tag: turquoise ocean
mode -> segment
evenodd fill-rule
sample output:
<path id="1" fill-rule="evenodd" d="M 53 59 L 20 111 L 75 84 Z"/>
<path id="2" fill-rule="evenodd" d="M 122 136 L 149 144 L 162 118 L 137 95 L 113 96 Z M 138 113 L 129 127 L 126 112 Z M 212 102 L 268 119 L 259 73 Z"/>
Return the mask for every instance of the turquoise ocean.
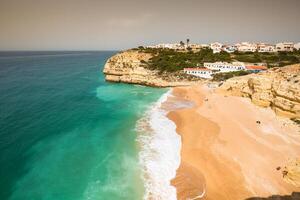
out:
<path id="1" fill-rule="evenodd" d="M 120 200 L 131 200 L 142 199 L 145 191 L 139 163 L 139 154 L 140 148 L 137 141 L 136 123 L 145 113 L 151 104 L 158 100 L 166 90 L 125 84 L 116 84 L 105 82 L 102 70 L 107 59 L 116 52 L 0 52 L 0 200 L 23 200 Z"/>

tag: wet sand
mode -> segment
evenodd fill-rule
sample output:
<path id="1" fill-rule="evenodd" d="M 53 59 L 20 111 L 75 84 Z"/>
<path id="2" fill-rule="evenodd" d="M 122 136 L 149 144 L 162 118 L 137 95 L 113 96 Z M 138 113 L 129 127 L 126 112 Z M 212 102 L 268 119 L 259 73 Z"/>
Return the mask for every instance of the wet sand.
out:
<path id="1" fill-rule="evenodd" d="M 181 135 L 182 140 L 181 159 L 181 163 L 175 178 L 171 182 L 176 187 L 178 199 L 192 199 L 235 200 L 244 199 L 252 197 L 265 197 L 277 194 L 289 194 L 294 191 L 300 191 L 300 189 L 283 181 L 282 172 L 282 167 L 291 159 L 299 157 L 300 151 L 300 135 L 299 128 L 291 123 L 288 120 L 276 117 L 274 113 L 271 109 L 260 108 L 252 104 L 249 99 L 238 97 L 226 96 L 219 94 L 205 86 L 174 88 L 173 95 L 179 99 L 183 99 L 191 101 L 195 103 L 195 107 L 176 110 L 169 113 L 168 117 L 176 123 L 177 127 L 177 133 Z M 281 170 L 277 170 L 276 167 L 281 167 Z"/>

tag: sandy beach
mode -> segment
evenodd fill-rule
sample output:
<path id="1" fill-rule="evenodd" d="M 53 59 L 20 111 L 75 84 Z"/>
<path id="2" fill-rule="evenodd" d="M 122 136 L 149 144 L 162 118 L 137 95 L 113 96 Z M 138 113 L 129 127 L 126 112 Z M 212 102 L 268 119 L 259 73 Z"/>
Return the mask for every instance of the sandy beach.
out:
<path id="1" fill-rule="evenodd" d="M 186 108 L 173 111 L 168 114 L 169 119 L 175 122 L 177 127 L 176 131 L 181 137 L 182 142 L 181 153 L 181 164 L 177 171 L 176 177 L 172 181 L 172 185 L 176 187 L 178 200 L 193 199 L 234 200 L 245 199 L 253 197 L 267 197 L 271 195 L 287 195 L 300 190 L 299 188 L 287 183 L 283 179 L 282 170 L 284 166 L 289 160 L 299 157 L 300 151 L 300 135 L 299 128 L 285 119 L 277 117 L 271 109 L 257 107 L 251 103 L 249 99 L 239 97 L 227 96 L 216 92 L 206 86 L 196 86 L 192 87 L 184 87 L 172 89 L 174 97 L 169 101 L 178 101 L 187 100 L 195 103 L 192 108 Z"/>

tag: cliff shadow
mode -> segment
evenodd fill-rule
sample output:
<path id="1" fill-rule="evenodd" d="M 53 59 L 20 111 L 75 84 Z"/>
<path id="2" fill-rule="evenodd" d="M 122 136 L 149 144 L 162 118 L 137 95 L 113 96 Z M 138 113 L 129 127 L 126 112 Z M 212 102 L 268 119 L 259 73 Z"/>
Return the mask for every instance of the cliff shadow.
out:
<path id="1" fill-rule="evenodd" d="M 300 200 L 300 192 L 294 192 L 290 195 L 274 195 L 267 197 L 251 197 L 244 200 Z"/>

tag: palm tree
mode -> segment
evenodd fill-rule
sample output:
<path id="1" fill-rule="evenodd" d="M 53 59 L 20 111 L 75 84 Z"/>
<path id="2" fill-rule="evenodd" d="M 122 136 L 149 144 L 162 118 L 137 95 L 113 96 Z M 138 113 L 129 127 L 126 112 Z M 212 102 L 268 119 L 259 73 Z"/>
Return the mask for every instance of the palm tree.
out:
<path id="1" fill-rule="evenodd" d="M 188 48 L 190 40 L 191 39 L 186 39 L 187 44 L 186 42 Z"/>

